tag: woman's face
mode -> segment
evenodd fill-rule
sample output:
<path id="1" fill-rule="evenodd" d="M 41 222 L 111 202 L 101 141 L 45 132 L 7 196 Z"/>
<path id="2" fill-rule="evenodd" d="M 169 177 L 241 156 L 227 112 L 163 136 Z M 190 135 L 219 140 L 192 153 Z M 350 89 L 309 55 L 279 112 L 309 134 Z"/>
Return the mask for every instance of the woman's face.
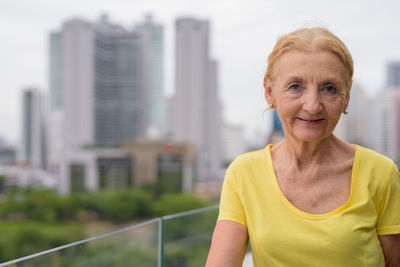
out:
<path id="1" fill-rule="evenodd" d="M 276 62 L 273 71 L 272 81 L 267 79 L 264 84 L 265 88 L 265 96 L 269 104 L 277 108 L 278 113 L 281 120 L 286 137 L 292 137 L 297 140 L 306 142 L 323 140 L 331 135 L 339 119 L 342 112 L 346 110 L 349 100 L 349 93 L 351 85 L 346 85 L 346 73 L 345 66 L 337 56 L 329 52 L 320 50 L 312 52 L 292 50 L 283 54 Z"/>

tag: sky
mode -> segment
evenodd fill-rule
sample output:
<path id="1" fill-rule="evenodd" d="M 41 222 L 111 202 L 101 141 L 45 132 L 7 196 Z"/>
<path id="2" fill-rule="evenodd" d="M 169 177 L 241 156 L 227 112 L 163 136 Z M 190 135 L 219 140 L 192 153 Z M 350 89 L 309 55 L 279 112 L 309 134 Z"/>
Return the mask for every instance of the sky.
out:
<path id="1" fill-rule="evenodd" d="M 211 24 L 211 54 L 219 63 L 219 95 L 224 108 L 224 120 L 230 123 L 243 126 L 248 139 L 255 138 L 259 132 L 267 132 L 270 126 L 270 111 L 264 111 L 267 106 L 263 96 L 262 79 L 267 66 L 266 59 L 278 37 L 293 30 L 307 26 L 321 26 L 326 27 L 343 40 L 352 54 L 355 65 L 354 82 L 360 85 L 371 98 L 384 88 L 385 80 L 385 66 L 390 61 L 400 60 L 400 1 L 396 0 L 371 1 L 367 0 L 302 0 L 212 0 L 114 0 L 110 1 L 102 0 L 15 0 L 0 2 L 0 136 L 15 145 L 20 141 L 22 89 L 28 87 L 36 87 L 44 92 L 48 92 L 48 36 L 50 31 L 59 30 L 63 21 L 77 17 L 96 22 L 102 13 L 108 13 L 111 21 L 129 28 L 143 20 L 145 14 L 151 13 L 155 21 L 165 26 L 165 95 L 172 95 L 174 90 L 173 70 L 174 30 L 174 21 L 180 17 L 192 17 L 209 20 Z"/>

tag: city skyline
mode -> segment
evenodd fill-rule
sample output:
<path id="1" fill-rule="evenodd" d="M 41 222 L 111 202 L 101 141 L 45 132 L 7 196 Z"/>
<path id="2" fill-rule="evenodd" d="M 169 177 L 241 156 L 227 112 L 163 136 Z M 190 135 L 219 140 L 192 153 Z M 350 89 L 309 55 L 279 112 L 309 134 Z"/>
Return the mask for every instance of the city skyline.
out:
<path id="1" fill-rule="evenodd" d="M 146 13 L 152 13 L 156 22 L 166 26 L 166 65 L 166 94 L 171 95 L 174 90 L 173 71 L 175 64 L 173 60 L 173 21 L 179 17 L 191 16 L 210 20 L 212 36 L 211 55 L 220 62 L 220 93 L 224 106 L 224 118 L 229 122 L 244 125 L 247 130 L 266 129 L 269 122 L 268 116 L 261 117 L 265 106 L 262 89 L 262 78 L 266 65 L 266 58 L 278 36 L 291 30 L 308 25 L 319 25 L 327 27 L 344 40 L 355 60 L 355 82 L 360 83 L 370 96 L 385 86 L 385 78 L 386 63 L 400 59 L 400 51 L 397 47 L 400 42 L 400 30 L 395 27 L 399 21 L 396 12 L 400 8 L 400 3 L 393 1 L 374 2 L 354 1 L 350 3 L 343 1 L 327 2 L 309 1 L 305 3 L 298 3 L 294 1 L 252 1 L 248 2 L 230 1 L 219 1 L 215 3 L 204 3 L 200 1 L 152 1 L 134 4 L 117 1 L 112 4 L 101 1 L 94 3 L 73 3 L 65 1 L 54 3 L 50 1 L 16 1 L 0 4 L 0 32 L 6 37 L 15 32 L 12 38 L 6 38 L 0 47 L 2 61 L 0 68 L 3 97 L 0 101 L 0 135 L 13 143 L 20 142 L 22 106 L 19 100 L 23 89 L 31 85 L 48 93 L 48 70 L 46 52 L 49 32 L 56 29 L 61 21 L 73 17 L 95 20 L 104 12 L 110 14 L 111 20 L 130 28 L 144 17 Z"/>

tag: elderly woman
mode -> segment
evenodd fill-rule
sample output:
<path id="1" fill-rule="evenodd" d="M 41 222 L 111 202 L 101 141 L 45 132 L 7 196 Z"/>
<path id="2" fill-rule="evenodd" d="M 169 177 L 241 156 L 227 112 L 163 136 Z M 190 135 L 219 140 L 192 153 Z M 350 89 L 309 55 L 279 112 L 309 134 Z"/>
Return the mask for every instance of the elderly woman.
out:
<path id="1" fill-rule="evenodd" d="M 400 266 L 400 175 L 392 160 L 378 153 L 360 146 L 347 143 L 333 135 L 333 131 L 342 113 L 346 114 L 352 84 L 353 62 L 349 51 L 340 39 L 324 28 L 299 29 L 280 38 L 268 58 L 268 69 L 264 79 L 265 97 L 271 109 L 276 109 L 282 122 L 285 138 L 278 145 L 269 145 L 264 149 L 239 156 L 228 168 L 221 195 L 220 212 L 206 266 L 241 266 L 250 239 L 254 266 L 325 266 L 375 266 Z"/>

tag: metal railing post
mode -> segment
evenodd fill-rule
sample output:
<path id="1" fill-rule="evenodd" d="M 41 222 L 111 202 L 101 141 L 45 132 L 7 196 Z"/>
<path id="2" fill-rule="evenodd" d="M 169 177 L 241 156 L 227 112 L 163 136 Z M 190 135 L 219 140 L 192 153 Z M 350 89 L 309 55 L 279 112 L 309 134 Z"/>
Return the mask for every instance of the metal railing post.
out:
<path id="1" fill-rule="evenodd" d="M 158 221 L 158 261 L 157 266 L 159 267 L 163 267 L 164 265 L 164 218 L 162 217 L 160 217 Z"/>

